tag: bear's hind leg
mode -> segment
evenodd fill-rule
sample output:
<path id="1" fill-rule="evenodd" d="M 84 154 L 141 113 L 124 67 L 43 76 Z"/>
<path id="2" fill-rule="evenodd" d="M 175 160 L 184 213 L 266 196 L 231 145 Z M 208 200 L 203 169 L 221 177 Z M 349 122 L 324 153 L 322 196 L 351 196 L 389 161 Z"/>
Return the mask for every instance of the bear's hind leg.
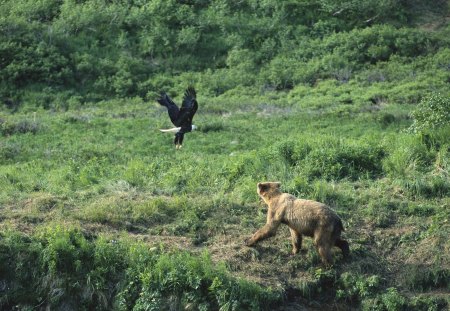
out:
<path id="1" fill-rule="evenodd" d="M 335 246 L 339 247 L 341 250 L 343 254 L 343 257 L 346 258 L 348 257 L 350 252 L 349 249 L 349 245 L 347 241 L 342 239 L 338 238 L 335 243 Z"/>
<path id="2" fill-rule="evenodd" d="M 331 266 L 333 262 L 330 247 L 327 245 L 319 245 L 317 248 L 323 264 L 327 267 Z"/>
<path id="3" fill-rule="evenodd" d="M 327 267 L 331 266 L 333 262 L 332 261 L 331 248 L 334 244 L 331 240 L 330 234 L 327 232 L 323 230 L 322 231 L 318 230 L 315 232 L 314 241 L 315 245 L 320 256 L 323 264 Z"/>

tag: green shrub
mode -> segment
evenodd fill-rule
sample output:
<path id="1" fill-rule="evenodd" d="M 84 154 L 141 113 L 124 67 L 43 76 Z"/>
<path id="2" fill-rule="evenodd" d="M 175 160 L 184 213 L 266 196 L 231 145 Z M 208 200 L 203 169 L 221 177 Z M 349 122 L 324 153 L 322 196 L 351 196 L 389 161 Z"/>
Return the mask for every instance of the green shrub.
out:
<path id="1" fill-rule="evenodd" d="M 41 235 L 44 241 L 43 242 L 44 249 L 41 255 L 44 270 L 55 276 L 60 273 L 67 275 L 73 274 L 83 270 L 83 262 L 85 261 L 89 262 L 91 259 L 92 247 L 86 240 L 82 233 L 76 230 L 67 229 L 60 226 L 45 228 Z"/>
<path id="2" fill-rule="evenodd" d="M 0 297 L 0 307 L 6 309 L 19 302 L 23 304 L 32 304 L 36 299 L 36 292 L 39 285 L 39 280 L 35 277 L 42 274 L 42 267 L 39 263 L 42 250 L 41 244 L 36 240 L 17 232 L 9 231 L 0 233 L 0 275 L 2 275 L 2 280 L 7 286 Z"/>
<path id="3" fill-rule="evenodd" d="M 444 299 L 446 298 L 434 297 L 430 297 L 425 295 L 423 296 L 414 297 L 411 302 L 410 300 L 409 306 L 410 310 L 415 310 L 434 311 L 445 310 L 446 307 L 448 307 L 448 302 Z"/>
<path id="4" fill-rule="evenodd" d="M 22 120 L 15 122 L 9 122 L 4 120 L 0 120 L 0 133 L 4 136 L 9 136 L 15 134 L 22 134 L 27 133 L 36 134 L 40 128 L 41 126 L 38 122 L 34 121 L 26 120 Z"/>
<path id="5" fill-rule="evenodd" d="M 379 276 L 375 275 L 367 276 L 360 275 L 356 275 L 350 272 L 344 272 L 340 277 L 337 283 L 336 297 L 347 301 L 352 302 L 360 301 L 366 298 L 374 295 L 378 289 L 380 285 L 380 280 Z"/>
<path id="6" fill-rule="evenodd" d="M 274 145 L 274 149 L 275 155 L 279 156 L 286 161 L 288 165 L 293 166 L 297 164 L 304 159 L 311 152 L 312 148 L 310 144 L 306 142 L 297 141 L 291 140 L 285 140 L 287 141 L 282 141 Z"/>
<path id="7" fill-rule="evenodd" d="M 353 180 L 360 178 L 375 178 L 381 175 L 382 171 L 382 160 L 386 154 L 381 146 L 373 146 L 358 142 L 348 141 L 335 141 L 330 139 L 318 140 L 314 141 L 298 141 L 290 140 L 282 141 L 276 144 L 269 150 L 269 154 L 275 161 L 281 158 L 287 165 L 295 167 L 296 171 L 310 179 L 323 178 L 327 180 L 337 180 L 345 178 Z"/>
<path id="8" fill-rule="evenodd" d="M 406 310 L 429 311 L 438 311 L 445 310 L 448 305 L 447 301 L 443 298 L 426 296 L 416 296 L 407 298 L 401 294 L 394 288 L 388 288 L 386 292 L 375 298 L 371 298 L 363 300 L 362 305 L 362 310 L 367 311 L 397 311 Z"/>
<path id="9" fill-rule="evenodd" d="M 19 156 L 22 150 L 22 148 L 21 144 L 14 142 L 6 140 L 2 141 L 0 141 L 0 159 L 3 161 L 11 161 L 15 160 L 17 156 Z"/>
<path id="10" fill-rule="evenodd" d="M 323 293 L 323 288 L 334 288 L 336 285 L 336 271 L 332 269 L 310 268 L 310 276 L 298 279 L 296 283 L 294 288 L 287 289 L 286 294 L 287 300 L 294 299 L 298 296 L 300 296 L 309 300 L 318 299 Z M 303 260 L 303 262 L 295 264 L 296 268 L 308 269 L 312 265 L 317 265 L 320 261 L 319 255 L 315 252 L 308 252 L 307 256 L 309 260 Z"/>
<path id="11" fill-rule="evenodd" d="M 450 97 L 439 94 L 432 94 L 424 98 L 423 98 L 417 107 L 412 113 L 413 123 L 409 129 L 412 132 L 420 132 L 433 130 L 433 129 L 450 124 Z"/>
<path id="12" fill-rule="evenodd" d="M 309 178 L 324 178 L 328 180 L 337 180 L 347 178 L 354 180 L 367 177 L 372 178 L 378 177 L 382 171 L 382 160 L 384 156 L 384 150 L 380 147 L 361 144 L 355 144 L 344 142 L 333 144 L 325 144 L 314 148 L 300 164 L 302 169 Z"/>
<path id="13" fill-rule="evenodd" d="M 390 288 L 387 289 L 385 293 L 381 295 L 381 300 L 385 307 L 387 311 L 389 311 L 404 310 L 406 306 L 406 298 L 398 292 L 396 288 Z"/>

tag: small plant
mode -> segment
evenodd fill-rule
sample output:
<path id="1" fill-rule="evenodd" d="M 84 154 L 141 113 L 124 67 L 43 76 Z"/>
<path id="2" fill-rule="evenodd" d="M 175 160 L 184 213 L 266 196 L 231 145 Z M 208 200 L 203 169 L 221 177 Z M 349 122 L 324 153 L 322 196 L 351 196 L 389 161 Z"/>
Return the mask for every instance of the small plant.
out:
<path id="1" fill-rule="evenodd" d="M 400 294 L 396 288 L 391 287 L 387 289 L 385 293 L 381 295 L 381 300 L 385 307 L 387 311 L 395 311 L 402 310 L 406 307 L 407 303 L 406 298 L 402 295 Z"/>
<path id="2" fill-rule="evenodd" d="M 336 297 L 339 299 L 343 299 L 349 301 L 360 301 L 373 295 L 380 286 L 380 277 L 377 275 L 366 276 L 362 275 L 356 275 L 350 272 L 344 272 L 340 277 L 338 281 L 338 288 L 336 292 Z"/>

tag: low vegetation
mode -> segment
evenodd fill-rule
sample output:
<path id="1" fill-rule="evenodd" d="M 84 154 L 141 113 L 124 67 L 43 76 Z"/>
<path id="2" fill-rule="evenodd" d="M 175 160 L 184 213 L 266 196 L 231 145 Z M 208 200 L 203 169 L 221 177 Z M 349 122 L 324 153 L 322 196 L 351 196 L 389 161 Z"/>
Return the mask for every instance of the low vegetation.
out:
<path id="1" fill-rule="evenodd" d="M 0 3 L 0 310 L 297 310 L 303 308 L 314 310 L 444 310 L 449 307 L 450 163 L 450 36 L 447 1 L 386 1 L 382 3 L 341 1 L 135 1 L 9 0 Z M 342 217 L 352 256 L 345 260 L 337 248 L 333 255 L 334 266 L 324 268 L 310 238 L 305 238 L 302 253 L 292 257 L 288 228 L 280 228 L 277 236 L 249 249 L 243 242 L 265 223 L 266 208 L 256 194 L 257 181 L 280 181 L 284 192 L 329 204 Z M 193 121 L 200 129 L 186 135 L 182 150 L 175 151 L 171 136 L 157 131 L 170 125 L 166 111 L 155 102 L 156 93 L 164 89 L 180 103 L 185 87 L 191 84 L 197 89 L 199 109 Z"/>

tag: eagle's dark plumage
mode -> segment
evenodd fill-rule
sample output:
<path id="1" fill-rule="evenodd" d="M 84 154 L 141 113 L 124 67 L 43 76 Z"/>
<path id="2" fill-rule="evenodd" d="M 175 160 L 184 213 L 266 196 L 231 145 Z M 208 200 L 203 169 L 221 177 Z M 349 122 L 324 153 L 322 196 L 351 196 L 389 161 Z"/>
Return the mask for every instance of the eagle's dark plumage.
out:
<path id="1" fill-rule="evenodd" d="M 192 87 L 188 87 L 185 92 L 182 103 L 181 108 L 179 108 L 165 92 L 162 92 L 160 96 L 157 100 L 160 104 L 168 109 L 168 113 L 170 118 L 172 122 L 177 128 L 166 130 L 160 130 L 166 132 L 172 132 L 176 131 L 174 142 L 177 149 L 181 148 L 184 136 L 185 133 L 190 132 L 196 127 L 192 125 L 192 120 L 198 108 L 198 104 L 196 98 L 196 90 Z"/>

